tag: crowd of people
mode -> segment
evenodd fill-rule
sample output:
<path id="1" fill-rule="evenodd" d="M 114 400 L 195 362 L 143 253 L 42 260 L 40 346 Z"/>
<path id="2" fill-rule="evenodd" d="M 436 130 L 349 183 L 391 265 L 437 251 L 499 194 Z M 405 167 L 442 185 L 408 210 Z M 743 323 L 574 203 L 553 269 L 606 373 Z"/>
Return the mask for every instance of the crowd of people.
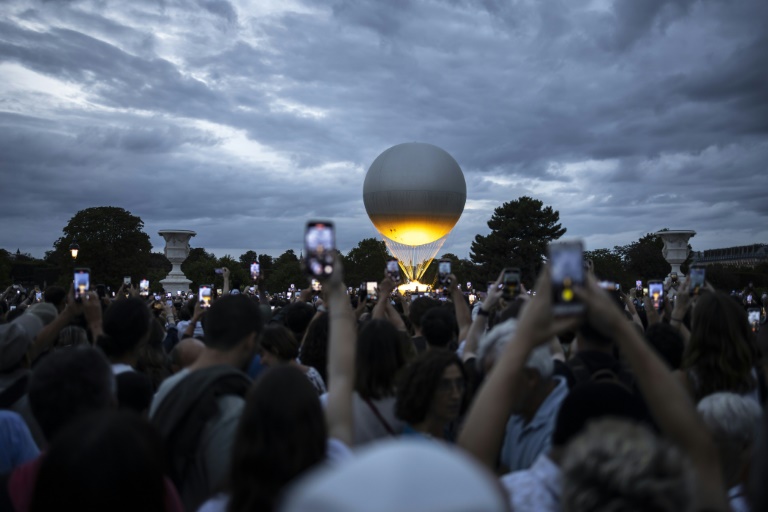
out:
<path id="1" fill-rule="evenodd" d="M 471 303 L 453 274 L 436 297 L 399 294 L 396 281 L 383 270 L 375 301 L 346 287 L 340 257 L 331 272 L 322 282 L 322 292 L 310 287 L 288 298 L 269 296 L 257 285 L 230 290 L 227 270 L 222 291 L 207 308 L 195 294 L 143 296 L 129 287 L 110 297 L 90 291 L 76 300 L 74 290 L 53 286 L 41 291 L 10 286 L 0 297 L 0 511 L 94 510 L 131 511 L 546 511 L 768 511 L 768 491 L 762 483 L 768 472 L 768 417 L 764 416 L 768 339 L 764 308 L 756 326 L 748 320 L 746 308 L 765 306 L 762 297 L 725 293 L 707 285 L 695 294 L 689 280 L 666 281 L 664 299 L 605 291 L 589 267 L 573 291 L 583 313 L 556 315 L 550 271 L 545 264 L 530 294 L 521 287 L 511 297 L 502 284 L 502 275 Z"/>

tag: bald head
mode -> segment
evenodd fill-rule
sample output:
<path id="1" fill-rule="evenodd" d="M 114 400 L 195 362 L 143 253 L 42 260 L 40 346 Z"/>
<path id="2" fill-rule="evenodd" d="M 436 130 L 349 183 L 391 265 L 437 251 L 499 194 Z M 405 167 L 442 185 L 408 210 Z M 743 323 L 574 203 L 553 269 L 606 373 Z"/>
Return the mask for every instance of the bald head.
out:
<path id="1" fill-rule="evenodd" d="M 181 340 L 172 350 L 170 354 L 171 360 L 171 364 L 173 373 L 177 373 L 179 371 L 192 365 L 203 351 L 206 346 L 198 338 L 189 337 Z"/>

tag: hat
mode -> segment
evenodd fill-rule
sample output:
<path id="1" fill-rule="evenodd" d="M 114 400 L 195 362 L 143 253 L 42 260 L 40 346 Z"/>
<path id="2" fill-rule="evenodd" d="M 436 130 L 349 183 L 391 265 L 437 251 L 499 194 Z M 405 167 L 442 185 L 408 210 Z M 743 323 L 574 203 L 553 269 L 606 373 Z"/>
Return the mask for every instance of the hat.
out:
<path id="1" fill-rule="evenodd" d="M 242 293 L 237 289 L 233 289 L 230 293 L 230 294 L 235 295 Z"/>
<path id="2" fill-rule="evenodd" d="M 310 510 L 314 512 L 356 512 L 363 510 L 368 512 L 415 511 L 421 512 L 498 511 L 508 509 L 507 500 L 494 476 L 463 452 L 444 443 L 431 440 L 399 438 L 377 442 L 359 451 L 352 459 L 337 466 L 325 466 L 302 479 L 288 491 L 282 512 L 294 512 Z"/>
<path id="3" fill-rule="evenodd" d="M 36 315 L 29 315 L 25 313 L 20 316 L 10 323 L 6 324 L 0 325 L 0 372 L 11 368 L 15 365 L 23 358 L 32 342 L 39 332 L 43 327 L 42 321 Z"/>
<path id="4" fill-rule="evenodd" d="M 37 303 L 26 310 L 25 314 L 32 314 L 38 317 L 42 322 L 46 326 L 52 322 L 58 315 L 58 309 L 52 303 Z"/>

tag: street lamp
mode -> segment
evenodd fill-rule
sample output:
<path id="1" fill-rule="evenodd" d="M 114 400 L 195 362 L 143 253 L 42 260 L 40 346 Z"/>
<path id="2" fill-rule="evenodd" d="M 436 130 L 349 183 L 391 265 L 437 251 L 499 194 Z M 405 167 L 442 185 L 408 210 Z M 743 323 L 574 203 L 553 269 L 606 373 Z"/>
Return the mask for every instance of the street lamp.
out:
<path id="1" fill-rule="evenodd" d="M 76 261 L 78 254 L 80 248 L 76 241 L 72 241 L 74 242 L 69 246 L 69 250 L 71 254 L 73 261 Z"/>

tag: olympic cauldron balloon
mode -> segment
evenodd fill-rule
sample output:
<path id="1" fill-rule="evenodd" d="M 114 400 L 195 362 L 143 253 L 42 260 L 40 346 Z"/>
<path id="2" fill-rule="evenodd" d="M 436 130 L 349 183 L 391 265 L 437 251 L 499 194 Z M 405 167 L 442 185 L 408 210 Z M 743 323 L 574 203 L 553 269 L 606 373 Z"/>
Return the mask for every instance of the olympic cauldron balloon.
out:
<path id="1" fill-rule="evenodd" d="M 363 188 L 364 205 L 371 220 L 378 231 L 387 238 L 399 244 L 410 246 L 418 246 L 434 242 L 449 234 L 459 219 L 466 203 L 466 183 L 461 168 L 453 157 L 439 147 L 424 143 L 403 143 L 387 149 L 374 160 L 366 175 Z"/>

